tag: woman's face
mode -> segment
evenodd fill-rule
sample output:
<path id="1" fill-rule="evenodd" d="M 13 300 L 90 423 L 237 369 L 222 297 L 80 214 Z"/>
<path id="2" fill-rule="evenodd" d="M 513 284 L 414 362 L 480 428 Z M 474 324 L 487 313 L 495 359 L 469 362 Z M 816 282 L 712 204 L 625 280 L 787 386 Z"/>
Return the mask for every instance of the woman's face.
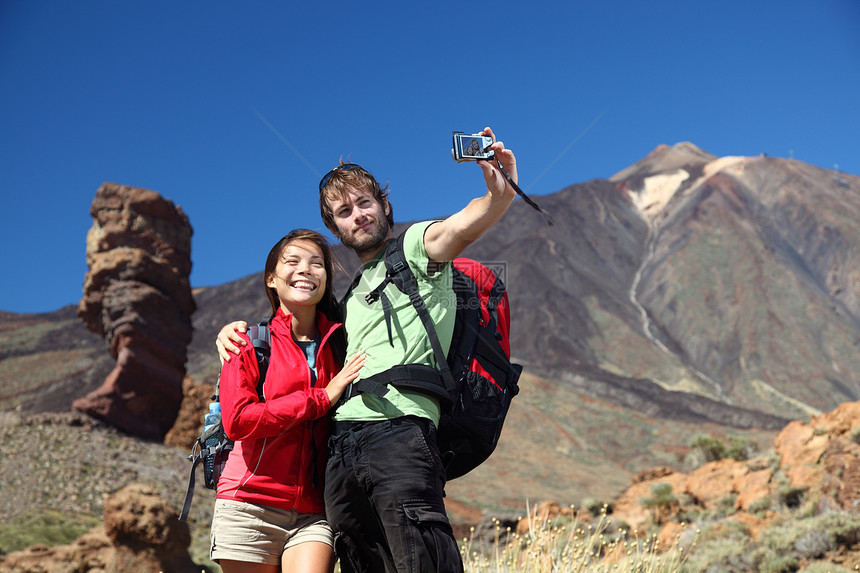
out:
<path id="1" fill-rule="evenodd" d="M 301 239 L 297 239 L 286 245 L 283 250 L 273 273 L 266 278 L 266 285 L 277 292 L 281 308 L 287 313 L 292 312 L 298 307 L 311 305 L 315 306 L 322 299 L 325 289 L 327 278 L 322 250 L 312 241 Z"/>

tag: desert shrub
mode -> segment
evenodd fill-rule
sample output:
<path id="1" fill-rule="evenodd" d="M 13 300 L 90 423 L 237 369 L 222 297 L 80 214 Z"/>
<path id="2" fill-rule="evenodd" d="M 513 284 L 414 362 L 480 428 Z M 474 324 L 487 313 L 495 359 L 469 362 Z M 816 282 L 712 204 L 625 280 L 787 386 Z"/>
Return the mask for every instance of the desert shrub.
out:
<path id="1" fill-rule="evenodd" d="M 718 439 L 708 435 L 697 435 L 690 444 L 692 448 L 700 453 L 705 462 L 715 461 L 725 457 L 726 451 L 725 443 Z"/>
<path id="2" fill-rule="evenodd" d="M 611 505 L 604 501 L 599 499 L 587 498 L 582 501 L 582 506 L 590 513 L 592 517 L 598 518 L 603 513 L 609 516 L 612 512 Z"/>
<path id="3" fill-rule="evenodd" d="M 772 502 L 770 496 L 765 495 L 751 502 L 748 508 L 748 512 L 755 515 L 762 516 L 771 508 Z"/>
<path id="4" fill-rule="evenodd" d="M 673 520 L 684 523 L 692 523 L 700 521 L 702 519 L 705 512 L 702 507 L 696 505 L 689 495 L 686 494 L 681 497 L 678 508 L 674 515 Z"/>
<path id="5" fill-rule="evenodd" d="M 758 551 L 763 554 L 769 552 L 776 554 L 787 554 L 794 551 L 795 542 L 808 531 L 815 526 L 815 520 L 782 519 L 773 522 L 771 526 L 759 533 L 759 546 Z"/>
<path id="6" fill-rule="evenodd" d="M 850 570 L 837 564 L 826 562 L 812 562 L 803 569 L 803 573 L 850 573 L 857 570 Z"/>
<path id="7" fill-rule="evenodd" d="M 800 556 L 807 559 L 819 558 L 836 546 L 831 535 L 826 531 L 819 529 L 810 529 L 794 542 L 794 548 Z"/>
<path id="8" fill-rule="evenodd" d="M 580 573 L 604 573 L 610 571 L 653 573 L 679 573 L 696 541 L 696 534 L 679 536 L 677 545 L 671 548 L 659 547 L 656 535 L 640 537 L 638 533 L 614 526 L 604 510 L 599 518 L 590 523 L 579 523 L 576 519 L 568 518 L 566 522 L 559 521 L 552 526 L 537 519 L 530 521 L 530 531 L 523 536 L 512 533 L 507 544 L 497 544 L 489 549 L 468 539 L 460 547 L 466 573 L 529 571 L 535 573 L 549 573 L 559 571 L 574 571 Z"/>
<path id="9" fill-rule="evenodd" d="M 646 498 L 640 498 L 639 503 L 651 510 L 653 519 L 657 523 L 662 523 L 668 516 L 673 508 L 678 505 L 678 501 L 676 497 L 672 492 L 672 487 L 670 483 L 660 482 L 651 485 L 651 496 Z"/>
<path id="10" fill-rule="evenodd" d="M 822 516 L 814 520 L 815 526 L 823 531 L 827 531 L 833 540 L 834 544 L 839 547 L 843 546 L 850 547 L 860 543 L 860 516 L 853 514 L 831 513 Z"/>
<path id="11" fill-rule="evenodd" d="M 625 534 L 631 530 L 630 524 L 624 520 L 610 519 L 606 529 L 606 534 L 615 536 Z"/>
<path id="12" fill-rule="evenodd" d="M 676 502 L 677 499 L 673 493 L 671 484 L 662 482 L 651 485 L 651 497 L 643 498 L 639 500 L 642 505 L 649 508 L 658 507 L 664 507 Z"/>
<path id="13" fill-rule="evenodd" d="M 788 572 L 798 571 L 802 563 L 819 559 L 821 563 L 813 564 L 801 570 L 805 573 L 845 573 L 844 569 L 832 563 L 823 563 L 829 556 L 839 554 L 860 543 L 860 515 L 834 512 L 814 517 L 803 517 L 797 512 L 779 514 L 754 540 L 750 535 L 749 528 L 740 523 L 728 521 L 717 521 L 703 526 L 694 552 L 689 555 L 682 571 L 687 572 L 728 573 L 746 573 L 751 571 Z M 761 507 L 765 507 L 766 497 L 752 504 Z"/>
<path id="14" fill-rule="evenodd" d="M 860 444 L 860 425 L 850 430 L 848 434 L 848 439 L 855 443 Z"/>
<path id="15" fill-rule="evenodd" d="M 717 512 L 722 516 L 730 515 L 736 512 L 737 494 L 729 494 L 718 499 L 716 505 Z"/>
<path id="16" fill-rule="evenodd" d="M 40 544 L 49 546 L 70 544 L 82 535 L 100 523 L 99 519 L 87 515 L 65 514 L 51 511 L 21 516 L 4 523 L 0 523 L 0 554 L 22 550 L 33 545 Z"/>
<path id="17" fill-rule="evenodd" d="M 698 537 L 695 551 L 689 555 L 683 571 L 715 573 L 745 573 L 755 570 L 750 557 L 750 549 L 753 542 L 746 527 L 737 523 L 729 524 L 713 524 L 703 527 Z"/>
<path id="18" fill-rule="evenodd" d="M 747 466 L 750 471 L 758 471 L 768 469 L 773 473 L 779 469 L 780 457 L 772 450 L 766 453 L 760 453 L 760 451 L 756 457 L 751 457 L 748 462 Z"/>
<path id="19" fill-rule="evenodd" d="M 785 573 L 797 571 L 798 567 L 798 559 L 789 555 L 770 555 L 768 558 L 759 563 L 757 570 L 761 573 Z"/>
<path id="20" fill-rule="evenodd" d="M 758 546 L 753 549 L 753 557 L 759 571 L 794 571 L 799 561 L 820 558 L 843 547 L 849 547 L 855 544 L 860 526 L 860 516 L 837 513 L 832 513 L 817 517 L 801 519 L 795 518 L 778 520 L 770 527 L 760 533 Z"/>
<path id="21" fill-rule="evenodd" d="M 693 451 L 687 462 L 700 460 L 704 463 L 718 460 L 726 458 L 742 461 L 752 458 L 758 452 L 758 446 L 753 440 L 746 438 L 730 437 L 727 444 L 721 440 L 708 435 L 698 435 L 692 440 L 691 445 Z"/>
<path id="22" fill-rule="evenodd" d="M 747 460 L 755 456 L 758 451 L 758 446 L 753 440 L 746 438 L 730 437 L 729 440 L 725 455 L 728 458 L 738 461 L 742 461 Z"/>

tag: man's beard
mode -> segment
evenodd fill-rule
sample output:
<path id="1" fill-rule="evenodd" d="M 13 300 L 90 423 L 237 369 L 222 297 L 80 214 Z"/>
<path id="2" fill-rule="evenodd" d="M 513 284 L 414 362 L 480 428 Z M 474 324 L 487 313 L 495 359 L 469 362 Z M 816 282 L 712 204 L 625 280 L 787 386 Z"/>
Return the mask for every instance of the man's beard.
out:
<path id="1" fill-rule="evenodd" d="M 386 218 L 374 223 L 369 233 L 359 238 L 353 236 L 341 238 L 341 243 L 355 252 L 358 257 L 362 259 L 365 254 L 372 253 L 379 250 L 386 243 L 390 227 Z"/>

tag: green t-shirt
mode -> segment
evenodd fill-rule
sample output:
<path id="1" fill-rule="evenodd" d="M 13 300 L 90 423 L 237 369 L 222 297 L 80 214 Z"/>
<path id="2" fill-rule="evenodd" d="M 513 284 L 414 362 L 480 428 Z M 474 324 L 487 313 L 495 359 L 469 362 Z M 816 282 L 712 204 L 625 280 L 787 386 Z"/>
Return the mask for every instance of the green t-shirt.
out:
<path id="1" fill-rule="evenodd" d="M 347 340 L 347 357 L 361 351 L 368 355 L 360 376 L 369 377 L 400 364 L 423 364 L 436 367 L 433 350 L 423 325 L 409 298 L 392 284 L 386 285 L 385 292 L 391 303 L 392 348 L 380 300 L 369 305 L 365 300 L 366 295 L 384 281 L 385 271 L 384 250 L 374 260 L 364 265 L 359 282 L 341 304 Z M 424 232 L 434 221 L 413 224 L 406 232 L 403 248 L 405 256 L 417 280 L 420 293 L 434 323 L 442 348 L 447 352 L 451 342 L 457 301 L 452 289 L 452 272 L 450 263 L 446 263 L 432 275 L 428 273 L 429 260 L 424 244 Z M 399 391 L 389 385 L 389 391 L 384 398 L 365 393 L 351 398 L 337 409 L 334 419 L 351 421 L 382 420 L 412 415 L 428 418 L 438 426 L 440 412 L 438 400 L 414 391 Z"/>

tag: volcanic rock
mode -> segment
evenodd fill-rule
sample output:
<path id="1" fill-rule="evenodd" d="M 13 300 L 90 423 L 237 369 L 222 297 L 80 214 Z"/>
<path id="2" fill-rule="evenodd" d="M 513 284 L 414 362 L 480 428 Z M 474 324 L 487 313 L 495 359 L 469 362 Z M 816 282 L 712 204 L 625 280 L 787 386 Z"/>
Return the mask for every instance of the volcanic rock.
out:
<path id="1" fill-rule="evenodd" d="M 190 533 L 187 523 L 178 520 L 178 513 L 152 490 L 134 483 L 107 497 L 104 510 L 104 525 L 96 527 L 70 545 L 49 547 L 44 545 L 38 545 L 4 556 L 0 561 L 0 569 L 13 572 L 49 572 L 136 573 L 140 571 L 159 571 L 165 573 L 175 573 L 207 571 L 205 567 L 194 564 L 188 553 Z"/>
<path id="2" fill-rule="evenodd" d="M 153 191 L 105 182 L 99 189 L 91 207 L 94 223 L 87 236 L 87 261 L 89 269 L 84 282 L 84 295 L 78 306 L 78 314 L 88 329 L 104 337 L 117 363 L 101 387 L 73 403 L 73 408 L 105 421 L 121 430 L 145 439 L 162 440 L 172 426 L 180 406 L 187 348 L 192 336 L 191 315 L 195 309 L 189 282 L 191 227 L 183 210 Z"/>
<path id="3" fill-rule="evenodd" d="M 184 397 L 174 425 L 164 438 L 165 445 L 183 448 L 191 448 L 200 434 L 203 417 L 208 411 L 208 405 L 216 391 L 214 385 L 208 384 L 197 384 L 191 377 L 186 375 L 183 384 Z"/>
<path id="4" fill-rule="evenodd" d="M 762 457 L 745 460 L 722 459 L 707 463 L 688 473 L 658 471 L 644 479 L 634 478 L 629 488 L 613 502 L 613 518 L 627 523 L 634 528 L 644 528 L 652 517 L 643 502 L 649 498 L 658 484 L 668 484 L 676 498 L 683 498 L 685 507 L 677 506 L 674 510 L 715 510 L 728 502 L 740 517 L 754 513 L 767 514 L 768 510 L 782 506 L 793 508 L 809 503 L 817 514 L 831 511 L 857 513 L 860 487 L 860 402 L 843 403 L 831 412 L 812 417 L 809 422 L 795 421 L 788 424 L 777 436 L 774 443 L 776 459 Z"/>
<path id="5" fill-rule="evenodd" d="M 177 512 L 150 488 L 133 484 L 111 495 L 105 502 L 104 519 L 105 531 L 115 550 L 108 561 L 107 571 L 153 571 L 172 572 L 191 571 L 196 568 L 187 551 L 190 544 L 190 533 L 187 522 L 179 521 Z"/>

